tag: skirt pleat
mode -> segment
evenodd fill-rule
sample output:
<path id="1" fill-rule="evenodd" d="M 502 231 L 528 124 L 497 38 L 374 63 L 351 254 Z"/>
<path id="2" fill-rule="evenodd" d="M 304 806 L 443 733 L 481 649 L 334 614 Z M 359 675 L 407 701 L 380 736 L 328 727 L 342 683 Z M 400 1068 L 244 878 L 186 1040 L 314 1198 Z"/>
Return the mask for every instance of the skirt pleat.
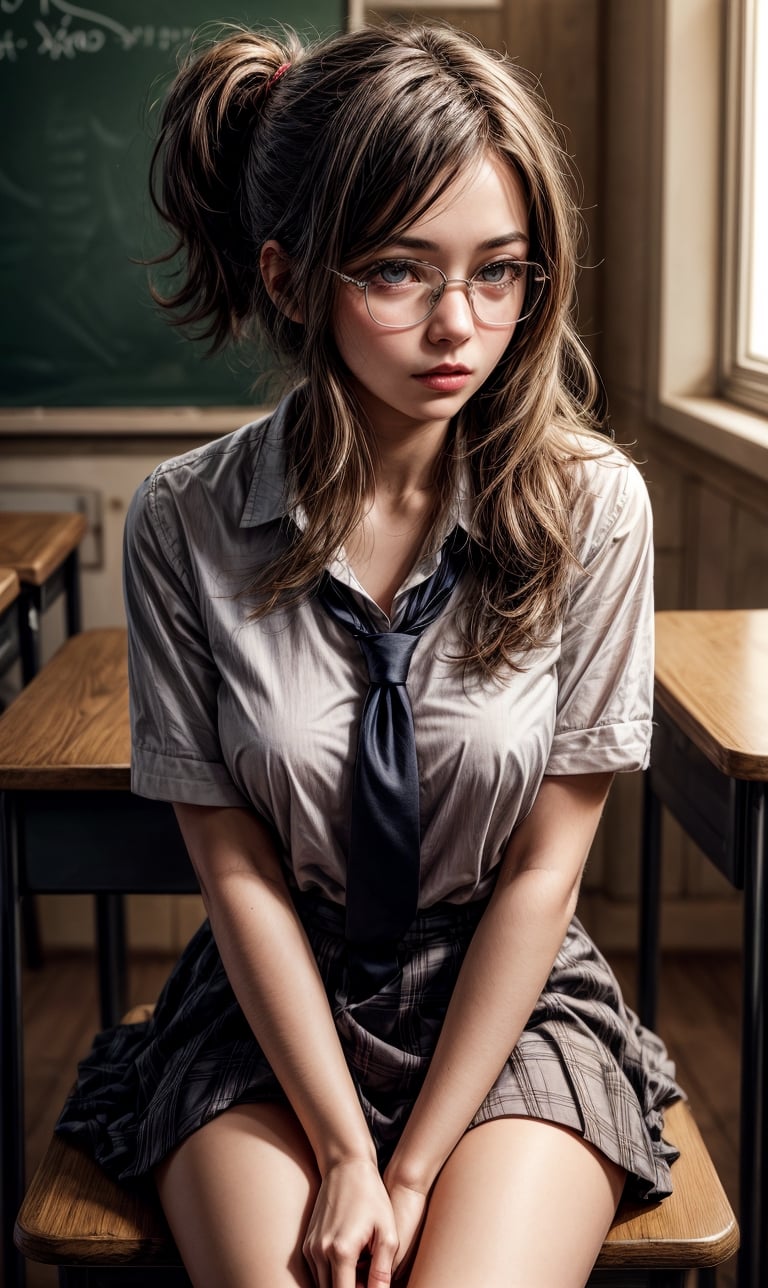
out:
<path id="1" fill-rule="evenodd" d="M 140 1180 L 193 1131 L 236 1103 L 287 1101 L 232 992 L 207 920 L 179 958 L 149 1021 L 102 1031 L 79 1067 L 76 1084 L 55 1129 L 86 1149 L 116 1180 Z M 670 1165 L 679 1154 L 662 1136 L 664 1106 L 681 1097 L 673 1065 L 659 1037 L 643 1027 L 624 1002 L 614 974 L 579 922 L 574 917 L 534 1011 L 497 1080 L 469 1126 L 512 1115 L 534 1116 L 572 1129 L 626 1170 L 628 1195 L 639 1200 L 655 1200 L 671 1193 Z M 468 945 L 486 904 L 444 905 L 421 914 L 402 942 L 398 973 L 373 996 L 352 1000 L 349 995 L 343 909 L 317 896 L 297 896 L 297 906 L 324 979 L 339 1038 L 378 1152 L 380 1167 L 386 1165 L 422 1084 Z"/>

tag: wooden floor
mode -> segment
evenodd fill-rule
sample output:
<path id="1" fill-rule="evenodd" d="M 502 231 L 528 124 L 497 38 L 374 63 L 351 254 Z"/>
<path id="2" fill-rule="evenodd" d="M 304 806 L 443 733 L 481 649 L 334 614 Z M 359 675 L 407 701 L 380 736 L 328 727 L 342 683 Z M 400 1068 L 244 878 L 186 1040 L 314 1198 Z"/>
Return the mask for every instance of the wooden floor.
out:
<path id="1" fill-rule="evenodd" d="M 740 961 L 732 954 L 677 954 L 666 956 L 662 971 L 662 1000 L 658 1028 L 677 1063 L 679 1080 L 687 1091 L 698 1123 L 735 1209 L 738 1179 L 738 1053 L 740 997 Z M 55 1117 L 70 1085 L 78 1058 L 86 1051 L 97 1025 L 96 975 L 92 959 L 87 956 L 50 956 L 42 970 L 25 974 L 27 1168 L 30 1175 L 46 1145 Z M 155 999 L 172 959 L 141 956 L 132 963 L 129 986 L 131 1005 Z M 634 997 L 634 957 L 614 955 L 611 959 L 630 1005 Z M 53 1288 L 57 1281 L 55 1268 L 29 1264 L 28 1288 Z M 735 1260 L 718 1271 L 718 1288 L 735 1288 Z"/>

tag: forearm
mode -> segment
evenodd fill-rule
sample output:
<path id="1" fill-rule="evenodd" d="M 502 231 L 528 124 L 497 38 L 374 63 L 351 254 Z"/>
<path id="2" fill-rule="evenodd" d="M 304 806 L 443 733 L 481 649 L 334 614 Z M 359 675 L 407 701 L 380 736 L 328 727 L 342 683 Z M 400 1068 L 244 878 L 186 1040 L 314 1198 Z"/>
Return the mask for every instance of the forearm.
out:
<path id="1" fill-rule="evenodd" d="M 497 893 L 485 913 L 468 949 L 427 1076 L 389 1169 L 399 1182 L 417 1189 L 429 1188 L 492 1086 L 519 1037 L 542 990 L 573 913 L 575 896 L 569 897 L 561 883 L 540 872 L 526 872 Z"/>
<path id="2" fill-rule="evenodd" d="M 388 1179 L 418 1189 L 429 1188 L 487 1094 L 519 1038 L 545 984 L 576 905 L 581 874 L 610 783 L 610 775 L 599 774 L 545 780 L 531 813 L 512 837 L 501 864 L 496 888 L 468 949 L 426 1079 L 388 1169 Z"/>
<path id="3" fill-rule="evenodd" d="M 176 810 L 196 870 L 221 959 L 240 1006 L 307 1135 L 323 1175 L 339 1161 L 355 1158 L 375 1159 L 374 1148 L 335 1029 L 328 1000 L 309 942 L 297 916 L 268 830 L 241 810 L 209 811 L 187 806 Z"/>

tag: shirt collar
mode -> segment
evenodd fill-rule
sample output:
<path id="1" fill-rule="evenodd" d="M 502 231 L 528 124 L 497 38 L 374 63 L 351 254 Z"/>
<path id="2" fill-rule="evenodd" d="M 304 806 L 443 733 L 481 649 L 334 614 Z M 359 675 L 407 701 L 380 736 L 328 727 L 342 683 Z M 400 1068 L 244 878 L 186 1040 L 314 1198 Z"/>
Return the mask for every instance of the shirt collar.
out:
<path id="1" fill-rule="evenodd" d="M 264 420 L 254 423 L 262 428 L 256 465 L 239 525 L 242 528 L 255 527 L 291 515 L 301 528 L 303 521 L 301 510 L 292 502 L 287 477 L 287 430 L 296 412 L 298 391 L 294 391 L 279 403 L 274 412 Z M 436 553 L 449 533 L 457 524 L 472 536 L 472 505 L 470 473 L 465 461 L 460 467 L 457 491 L 431 548 L 431 553 Z"/>
<path id="2" fill-rule="evenodd" d="M 295 391 L 281 401 L 273 413 L 264 420 L 254 423 L 261 429 L 256 464 L 240 522 L 240 528 L 255 527 L 283 517 L 290 512 L 291 506 L 287 477 L 287 430 L 295 413 L 297 393 Z"/>

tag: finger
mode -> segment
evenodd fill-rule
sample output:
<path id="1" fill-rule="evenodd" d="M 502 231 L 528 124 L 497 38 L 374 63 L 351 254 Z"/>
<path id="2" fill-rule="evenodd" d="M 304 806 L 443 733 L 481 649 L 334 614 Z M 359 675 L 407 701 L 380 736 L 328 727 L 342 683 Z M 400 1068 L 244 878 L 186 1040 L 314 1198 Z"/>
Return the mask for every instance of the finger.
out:
<path id="1" fill-rule="evenodd" d="M 302 1249 L 305 1260 L 310 1270 L 316 1288 L 331 1288 L 330 1271 L 327 1263 L 317 1260 L 314 1256 L 310 1246 L 309 1239 L 304 1244 Z"/>
<path id="2" fill-rule="evenodd" d="M 379 1233 L 374 1242 L 367 1280 L 368 1288 L 389 1288 L 391 1282 L 393 1265 L 398 1249 L 397 1240 Z"/>
<path id="3" fill-rule="evenodd" d="M 378 1267 L 372 1263 L 369 1269 L 367 1283 L 367 1288 L 390 1288 L 392 1280 L 392 1269 L 390 1264 L 389 1268 Z"/>
<path id="4" fill-rule="evenodd" d="M 360 1245 L 359 1241 L 348 1236 L 342 1237 L 337 1236 L 326 1250 L 327 1263 L 330 1268 L 330 1288 L 356 1288 L 358 1277 L 357 1269 L 360 1256 Z"/>

